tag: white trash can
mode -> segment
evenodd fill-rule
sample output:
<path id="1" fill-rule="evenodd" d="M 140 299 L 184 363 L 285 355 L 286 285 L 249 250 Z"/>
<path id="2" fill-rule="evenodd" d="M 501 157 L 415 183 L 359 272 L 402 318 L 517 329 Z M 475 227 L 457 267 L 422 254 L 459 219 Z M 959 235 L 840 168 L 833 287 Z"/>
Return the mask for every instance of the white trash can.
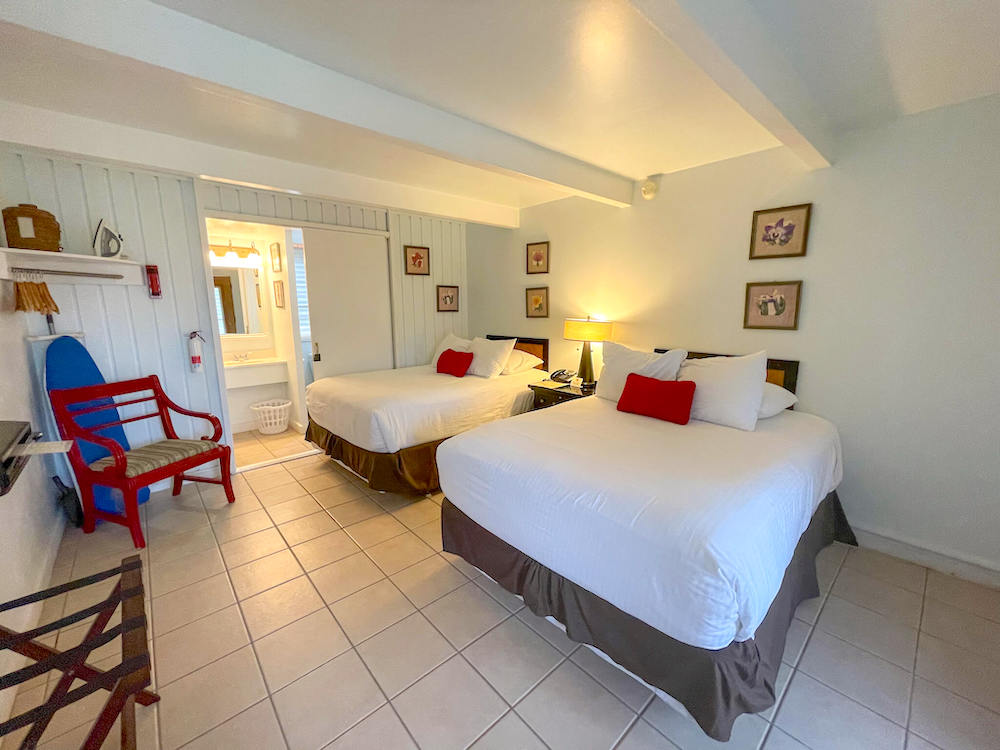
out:
<path id="1" fill-rule="evenodd" d="M 257 429 L 261 434 L 276 434 L 286 431 L 288 424 L 291 404 L 291 400 L 270 400 L 256 403 L 250 406 L 256 417 Z"/>

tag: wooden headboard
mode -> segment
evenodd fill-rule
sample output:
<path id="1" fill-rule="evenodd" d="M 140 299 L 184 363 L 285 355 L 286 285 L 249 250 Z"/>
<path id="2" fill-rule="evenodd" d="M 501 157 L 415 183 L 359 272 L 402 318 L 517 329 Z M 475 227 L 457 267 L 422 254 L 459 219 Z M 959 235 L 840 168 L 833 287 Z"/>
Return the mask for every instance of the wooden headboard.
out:
<path id="1" fill-rule="evenodd" d="M 766 380 L 790 391 L 795 394 L 799 365 L 799 361 L 774 359 L 767 359 Z M 702 358 L 720 356 L 735 356 L 698 352 L 688 352 L 688 358 Z M 655 348 L 654 352 L 663 353 L 669 350 L 665 348 Z"/>
<path id="2" fill-rule="evenodd" d="M 533 355 L 542 359 L 542 364 L 534 369 L 548 370 L 549 358 L 549 339 L 545 338 L 538 338 L 518 337 L 502 335 L 493 335 L 489 334 L 485 337 L 490 340 L 502 340 L 517 339 L 514 348 Z"/>

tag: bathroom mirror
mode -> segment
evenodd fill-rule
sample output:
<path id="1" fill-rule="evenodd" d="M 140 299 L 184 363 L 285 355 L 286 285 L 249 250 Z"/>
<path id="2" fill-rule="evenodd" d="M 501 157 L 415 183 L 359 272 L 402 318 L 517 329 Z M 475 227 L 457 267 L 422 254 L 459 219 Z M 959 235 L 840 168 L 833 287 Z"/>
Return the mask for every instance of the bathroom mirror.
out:
<path id="1" fill-rule="evenodd" d="M 264 306 L 266 302 L 262 288 L 261 269 L 253 268 L 230 268 L 213 264 L 214 297 L 220 335 L 254 335 L 268 332 L 268 316 Z"/>

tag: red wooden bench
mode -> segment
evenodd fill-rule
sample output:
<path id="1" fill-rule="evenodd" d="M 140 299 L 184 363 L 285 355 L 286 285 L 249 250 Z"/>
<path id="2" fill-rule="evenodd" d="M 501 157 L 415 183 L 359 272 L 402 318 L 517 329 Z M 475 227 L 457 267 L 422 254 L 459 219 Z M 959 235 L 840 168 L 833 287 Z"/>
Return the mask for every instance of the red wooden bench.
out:
<path id="1" fill-rule="evenodd" d="M 164 479 L 173 478 L 173 495 L 179 495 L 184 480 L 223 485 L 229 504 L 235 500 L 231 484 L 230 471 L 231 448 L 218 442 L 222 435 L 221 421 L 212 414 L 185 409 L 167 398 L 156 375 L 126 381 L 49 391 L 53 411 L 62 439 L 75 441 L 68 455 L 80 489 L 84 515 L 84 533 L 93 533 L 97 519 L 129 527 L 136 548 L 146 547 L 139 516 L 137 494 L 140 489 Z M 166 439 L 126 451 L 117 441 L 98 433 L 104 428 L 158 417 Z M 152 412 L 83 427 L 75 421 L 80 415 L 150 402 L 155 408 Z M 179 439 L 171 422 L 170 411 L 207 420 L 214 428 L 213 434 L 197 440 Z M 124 516 L 95 507 L 93 491 L 95 484 L 120 489 L 124 499 Z M 83 460 L 77 441 L 85 441 L 104 447 L 110 455 L 88 464 Z M 220 463 L 220 479 L 184 474 L 188 470 L 216 460 Z"/>

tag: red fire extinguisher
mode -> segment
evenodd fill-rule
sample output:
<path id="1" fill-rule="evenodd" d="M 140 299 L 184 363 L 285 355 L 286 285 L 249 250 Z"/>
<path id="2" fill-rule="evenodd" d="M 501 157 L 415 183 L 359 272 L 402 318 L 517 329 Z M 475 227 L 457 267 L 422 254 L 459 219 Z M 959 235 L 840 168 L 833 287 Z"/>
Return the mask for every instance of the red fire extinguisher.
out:
<path id="1" fill-rule="evenodd" d="M 157 265 L 146 265 L 145 269 L 148 289 L 150 298 L 159 299 L 162 297 L 162 291 L 159 273 Z"/>
<path id="2" fill-rule="evenodd" d="M 203 366 L 203 347 L 202 345 L 205 341 L 200 334 L 200 331 L 193 331 L 188 334 L 188 347 L 191 371 L 194 373 L 201 373 Z"/>

